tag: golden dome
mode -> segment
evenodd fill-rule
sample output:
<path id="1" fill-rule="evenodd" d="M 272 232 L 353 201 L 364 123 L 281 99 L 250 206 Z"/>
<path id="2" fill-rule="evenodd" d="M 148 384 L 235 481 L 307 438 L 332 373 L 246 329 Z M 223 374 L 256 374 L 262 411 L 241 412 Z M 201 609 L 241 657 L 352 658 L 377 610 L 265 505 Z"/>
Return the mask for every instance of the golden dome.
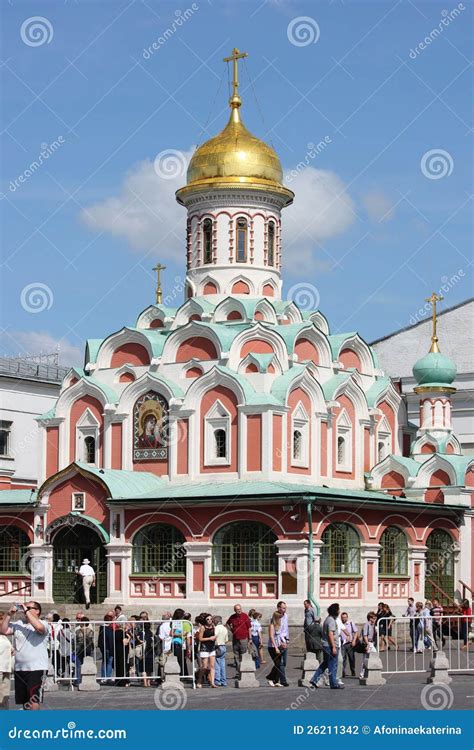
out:
<path id="1" fill-rule="evenodd" d="M 282 168 L 276 152 L 268 145 L 250 133 L 242 122 L 240 116 L 241 98 L 236 93 L 230 98 L 231 115 L 226 127 L 216 136 L 207 141 L 197 148 L 189 164 L 187 172 L 187 185 L 176 192 L 179 203 L 181 197 L 203 187 L 236 187 L 247 186 L 256 189 L 270 189 L 284 196 L 286 205 L 292 202 L 294 194 L 282 185 L 283 175 Z"/>

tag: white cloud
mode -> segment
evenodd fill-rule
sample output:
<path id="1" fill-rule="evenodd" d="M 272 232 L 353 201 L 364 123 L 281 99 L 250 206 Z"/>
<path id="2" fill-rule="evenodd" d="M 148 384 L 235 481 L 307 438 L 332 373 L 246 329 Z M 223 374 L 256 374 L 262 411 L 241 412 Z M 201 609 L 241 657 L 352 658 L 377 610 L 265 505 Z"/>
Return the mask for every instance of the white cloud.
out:
<path id="1" fill-rule="evenodd" d="M 327 240 L 346 231 L 355 219 L 354 201 L 346 191 L 345 185 L 338 175 L 331 171 L 306 167 L 294 178 L 286 184 L 295 194 L 294 203 L 283 211 L 283 241 L 285 249 L 284 261 L 291 272 L 301 272 L 300 263 L 310 264 L 313 270 L 326 271 L 330 266 L 324 258 L 318 245 L 322 244 Z M 293 265 L 296 260 L 299 267 Z"/>
<path id="2" fill-rule="evenodd" d="M 179 175 L 170 179 L 164 179 L 156 174 L 153 162 L 146 160 L 135 166 L 126 176 L 116 197 L 111 197 L 86 208 L 81 214 L 81 218 L 90 228 L 124 238 L 134 251 L 150 250 L 160 245 L 160 258 L 172 257 L 176 259 L 181 252 L 183 265 L 185 260 L 184 255 L 185 210 L 175 202 L 175 191 L 185 183 L 185 175 L 181 169 Z M 295 193 L 295 200 L 293 205 L 284 210 L 284 238 L 286 268 L 296 263 L 309 263 L 313 269 L 326 270 L 332 266 L 322 256 L 318 244 L 345 231 L 354 220 L 354 202 L 345 190 L 345 184 L 334 172 L 307 167 L 287 184 Z M 187 161 L 193 152 L 182 152 Z"/>
<path id="3" fill-rule="evenodd" d="M 372 191 L 362 196 L 362 202 L 370 219 L 374 222 L 389 222 L 394 216 L 395 212 L 392 201 L 381 191 Z"/>
<path id="4" fill-rule="evenodd" d="M 175 257 L 177 252 L 182 252 L 184 263 L 185 209 L 176 202 L 175 191 L 185 184 L 185 167 L 192 152 L 180 152 L 183 157 L 178 173 L 175 177 L 160 177 L 155 170 L 154 163 L 149 160 L 141 162 L 130 170 L 123 182 L 118 196 L 108 198 L 84 209 L 81 213 L 81 219 L 92 229 L 103 231 L 120 238 L 124 238 L 134 251 L 149 250 L 160 245 L 160 258 Z"/>
<path id="5" fill-rule="evenodd" d="M 41 353 L 46 354 L 51 354 L 55 352 L 59 349 L 59 364 L 63 366 L 80 366 L 83 364 L 84 354 L 83 348 L 74 345 L 64 338 L 57 338 L 45 331 L 27 331 L 10 330 L 2 332 L 2 344 L 3 356 L 35 356 Z"/>

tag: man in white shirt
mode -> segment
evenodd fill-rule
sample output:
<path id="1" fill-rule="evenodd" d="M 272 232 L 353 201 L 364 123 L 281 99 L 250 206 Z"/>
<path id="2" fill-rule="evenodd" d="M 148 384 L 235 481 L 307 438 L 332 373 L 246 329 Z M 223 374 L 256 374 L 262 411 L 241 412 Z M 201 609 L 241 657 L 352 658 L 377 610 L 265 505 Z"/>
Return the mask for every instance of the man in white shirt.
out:
<path id="1" fill-rule="evenodd" d="M 162 644 L 162 649 L 159 658 L 159 663 L 161 676 L 163 679 L 165 663 L 172 650 L 172 627 L 171 612 L 165 612 L 162 616 L 163 623 L 158 626 L 157 634 Z"/>
<path id="2" fill-rule="evenodd" d="M 15 652 L 15 703 L 23 705 L 24 710 L 39 710 L 42 697 L 42 690 L 44 675 L 48 668 L 48 656 L 47 645 L 49 637 L 49 631 L 46 623 L 41 620 L 41 607 L 39 603 L 34 601 L 30 601 L 25 604 L 17 604 L 12 606 L 0 625 L 0 635 L 13 635 L 13 641 Z M 21 619 L 11 623 L 11 617 L 16 614 L 21 614 Z"/>
<path id="3" fill-rule="evenodd" d="M 91 565 L 89 559 L 84 558 L 81 566 L 79 570 L 79 574 L 82 578 L 82 586 L 84 594 L 86 609 L 90 609 L 90 589 L 96 585 L 95 572 Z"/>

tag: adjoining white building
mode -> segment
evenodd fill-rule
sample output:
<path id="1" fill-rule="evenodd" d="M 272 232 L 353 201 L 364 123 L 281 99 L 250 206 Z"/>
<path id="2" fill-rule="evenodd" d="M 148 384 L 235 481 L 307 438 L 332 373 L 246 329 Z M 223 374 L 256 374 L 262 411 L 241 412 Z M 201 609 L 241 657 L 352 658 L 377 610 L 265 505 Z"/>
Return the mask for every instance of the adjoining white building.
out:
<path id="1" fill-rule="evenodd" d="M 39 464 L 40 449 L 39 444 L 40 433 L 35 418 L 53 406 L 59 394 L 61 383 L 69 368 L 25 360 L 18 358 L 1 358 L 0 359 L 0 489 L 15 489 L 36 488 L 40 471 Z"/>
<path id="2" fill-rule="evenodd" d="M 438 333 L 440 350 L 445 355 L 456 362 L 457 374 L 453 384 L 457 390 L 452 396 L 452 410 L 453 430 L 457 436 L 464 454 L 474 454 L 474 297 L 441 312 L 438 317 Z M 377 353 L 381 367 L 387 375 L 400 384 L 400 389 L 406 400 L 409 420 L 419 426 L 419 398 L 414 391 L 415 381 L 412 371 L 412 363 L 424 354 L 425 343 L 430 334 L 431 326 L 431 319 L 428 313 L 425 319 L 415 324 L 399 330 L 375 341 L 371 345 Z"/>

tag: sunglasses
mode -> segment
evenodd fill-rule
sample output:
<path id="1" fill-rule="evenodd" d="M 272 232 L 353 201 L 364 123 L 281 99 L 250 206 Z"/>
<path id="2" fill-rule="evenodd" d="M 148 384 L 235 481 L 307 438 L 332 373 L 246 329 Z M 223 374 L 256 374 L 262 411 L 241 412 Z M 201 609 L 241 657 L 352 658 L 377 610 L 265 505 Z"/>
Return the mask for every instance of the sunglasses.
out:
<path id="1" fill-rule="evenodd" d="M 26 611 L 33 610 L 39 611 L 38 610 L 38 608 L 36 607 L 25 607 Z"/>

